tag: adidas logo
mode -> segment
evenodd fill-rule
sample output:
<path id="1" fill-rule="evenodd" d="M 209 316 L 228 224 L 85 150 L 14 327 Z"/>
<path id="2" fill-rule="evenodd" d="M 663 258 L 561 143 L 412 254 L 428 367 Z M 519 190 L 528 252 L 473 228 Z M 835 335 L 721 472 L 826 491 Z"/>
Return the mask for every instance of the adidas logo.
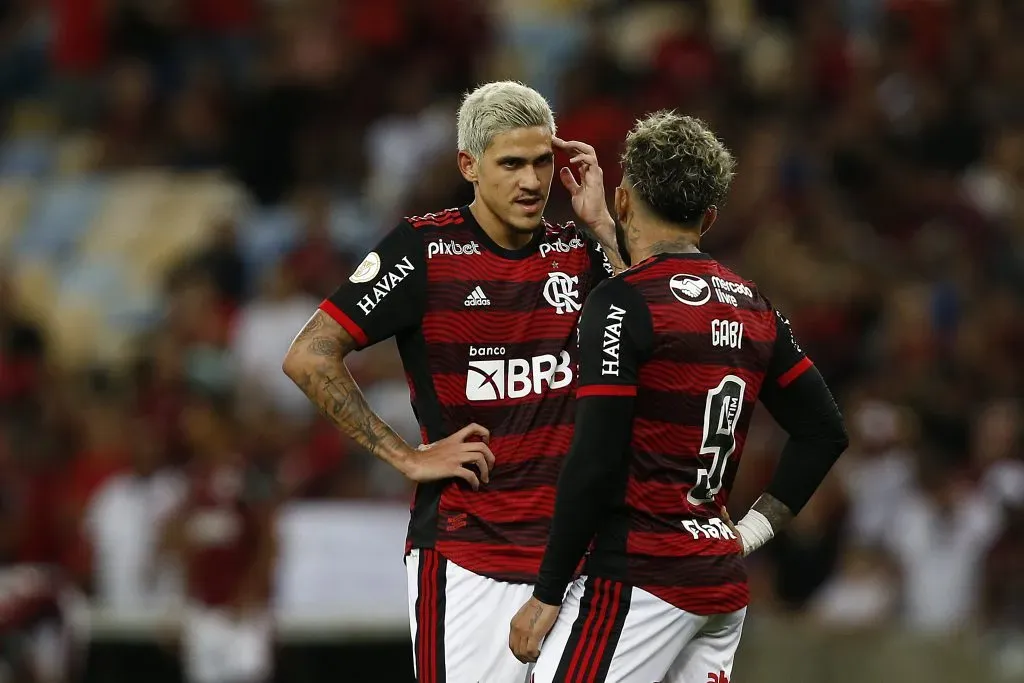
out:
<path id="1" fill-rule="evenodd" d="M 491 302 L 487 297 L 480 286 L 478 286 L 473 290 L 472 290 L 465 300 L 464 305 L 468 307 L 475 306 L 490 306 Z"/>

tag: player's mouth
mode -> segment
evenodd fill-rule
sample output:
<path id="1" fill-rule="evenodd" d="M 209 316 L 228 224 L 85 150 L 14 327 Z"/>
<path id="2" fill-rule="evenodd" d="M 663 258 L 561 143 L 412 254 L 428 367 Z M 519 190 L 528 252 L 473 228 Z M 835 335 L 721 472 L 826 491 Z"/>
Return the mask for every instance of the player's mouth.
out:
<path id="1" fill-rule="evenodd" d="M 526 214 L 530 215 L 540 212 L 544 205 L 544 201 L 542 197 L 525 197 L 516 200 L 516 204 L 522 207 Z"/>

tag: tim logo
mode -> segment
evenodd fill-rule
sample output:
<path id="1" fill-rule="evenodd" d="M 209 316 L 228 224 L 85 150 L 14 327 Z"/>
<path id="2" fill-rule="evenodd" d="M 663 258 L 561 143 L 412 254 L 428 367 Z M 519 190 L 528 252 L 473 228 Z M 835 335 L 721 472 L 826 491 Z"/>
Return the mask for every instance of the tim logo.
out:
<path id="1" fill-rule="evenodd" d="M 570 365 L 571 359 L 568 351 L 562 351 L 558 357 L 548 354 L 536 356 L 530 359 L 486 360 L 469 361 L 466 380 L 466 396 L 469 401 L 485 401 L 522 398 L 532 394 L 542 394 L 545 385 L 553 389 L 559 389 L 567 386 L 572 382 L 573 372 Z"/>
<path id="2" fill-rule="evenodd" d="M 556 309 L 556 313 L 560 315 L 581 310 L 578 287 L 579 281 L 578 276 L 573 276 L 560 272 L 550 272 L 542 294 L 547 302 Z"/>
<path id="3" fill-rule="evenodd" d="M 730 683 L 729 679 L 727 675 L 723 670 L 718 673 L 708 672 L 708 680 L 704 683 Z"/>

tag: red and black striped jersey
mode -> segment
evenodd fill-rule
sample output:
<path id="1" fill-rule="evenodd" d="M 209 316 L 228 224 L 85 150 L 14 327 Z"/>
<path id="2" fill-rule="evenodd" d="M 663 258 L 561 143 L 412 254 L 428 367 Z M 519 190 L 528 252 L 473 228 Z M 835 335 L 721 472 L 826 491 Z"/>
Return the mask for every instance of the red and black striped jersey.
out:
<path id="1" fill-rule="evenodd" d="M 633 396 L 632 427 L 620 486 L 614 491 L 612 507 L 599 526 L 586 573 L 626 581 L 692 613 L 705 614 L 728 612 L 744 607 L 748 600 L 746 577 L 738 543 L 720 517 L 738 468 L 752 414 L 765 381 L 786 385 L 812 365 L 797 344 L 785 318 L 758 292 L 758 288 L 704 254 L 659 254 L 598 287 L 586 304 L 580 326 L 580 377 L 577 396 Z"/>
<path id="2" fill-rule="evenodd" d="M 432 548 L 469 571 L 503 581 L 532 582 L 536 576 L 550 526 L 558 471 L 571 443 L 577 361 L 576 326 L 584 299 L 597 283 L 612 271 L 601 249 L 573 225 L 555 226 L 545 223 L 526 247 L 511 251 L 496 244 L 478 224 L 467 206 L 403 221 L 361 262 L 345 284 L 320 306 L 364 347 L 395 335 L 409 384 L 413 406 L 425 442 L 440 440 L 473 421 L 487 428 L 496 461 L 488 483 L 475 492 L 460 479 L 417 486 L 409 531 L 409 547 Z"/>

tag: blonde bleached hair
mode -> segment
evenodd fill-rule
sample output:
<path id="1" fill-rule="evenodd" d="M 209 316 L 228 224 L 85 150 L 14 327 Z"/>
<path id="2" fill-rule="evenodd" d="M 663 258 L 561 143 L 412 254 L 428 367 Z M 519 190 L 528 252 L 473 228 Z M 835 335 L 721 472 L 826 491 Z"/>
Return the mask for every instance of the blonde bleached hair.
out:
<path id="1" fill-rule="evenodd" d="M 540 126 L 549 128 L 553 136 L 557 132 L 553 114 L 548 102 L 539 92 L 521 83 L 513 81 L 498 81 L 479 86 L 464 97 L 457 116 L 457 140 L 459 151 L 465 151 L 476 159 L 480 159 L 495 137 L 510 130 Z"/>
<path id="2" fill-rule="evenodd" d="M 735 172 L 735 161 L 731 153 L 702 120 L 664 109 L 639 120 L 627 136 L 622 161 L 623 174 L 638 196 L 657 214 L 670 222 L 685 225 L 699 221 L 709 207 L 723 205 Z"/>

